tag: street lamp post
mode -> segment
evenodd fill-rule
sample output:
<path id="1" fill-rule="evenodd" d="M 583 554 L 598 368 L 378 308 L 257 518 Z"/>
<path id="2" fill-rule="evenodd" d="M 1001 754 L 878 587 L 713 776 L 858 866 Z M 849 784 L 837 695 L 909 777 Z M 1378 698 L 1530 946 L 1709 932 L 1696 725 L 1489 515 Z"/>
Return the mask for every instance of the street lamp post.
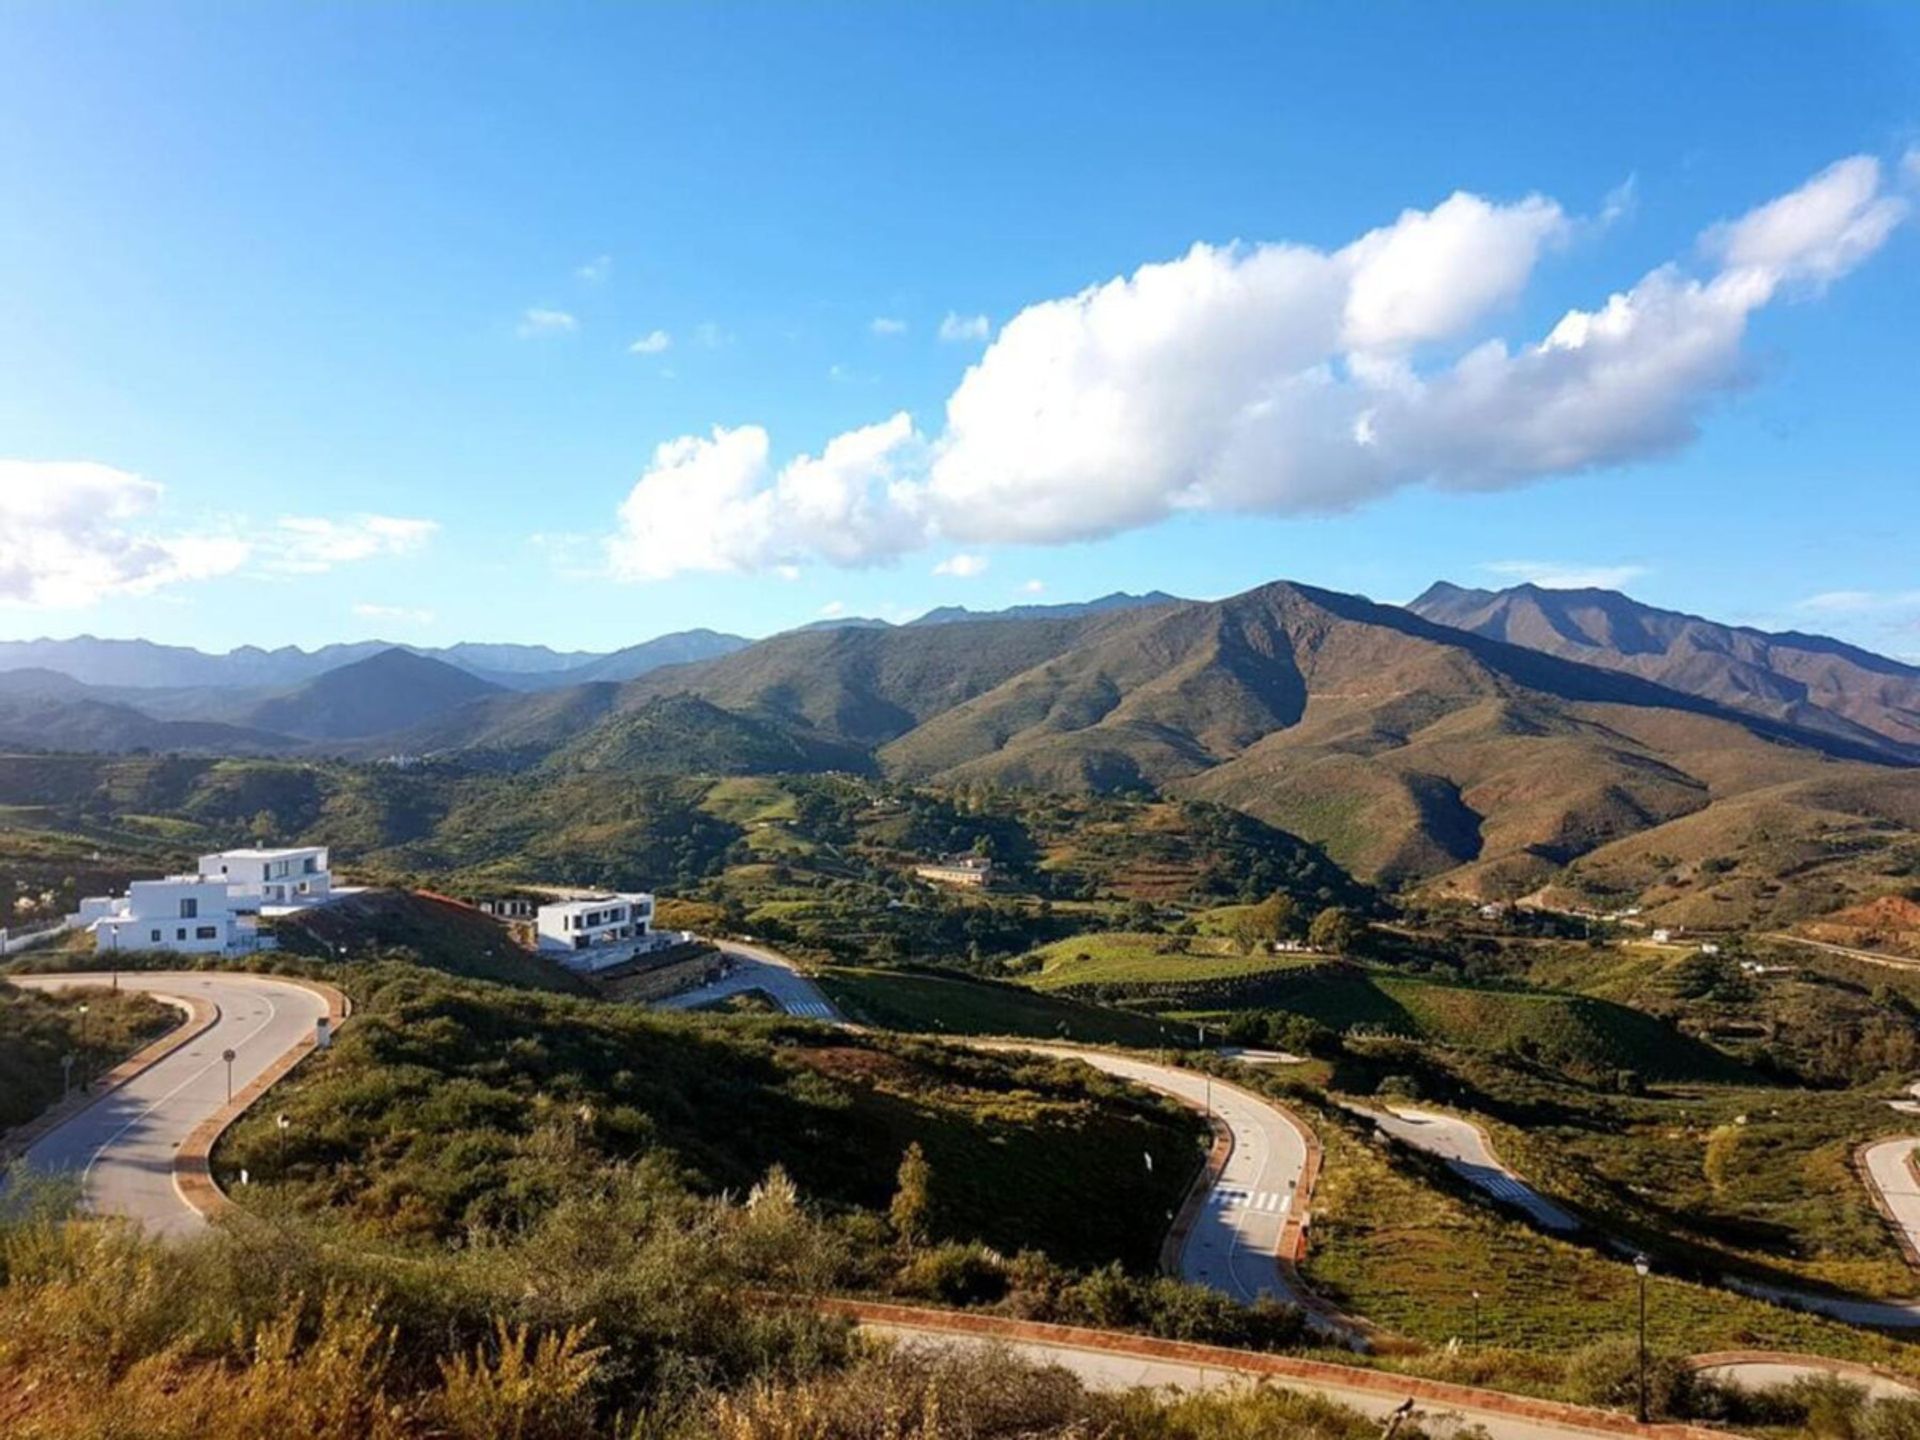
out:
<path id="1" fill-rule="evenodd" d="M 282 1112 L 276 1115 L 276 1126 L 278 1134 L 278 1164 L 281 1177 L 284 1178 L 286 1166 L 285 1157 L 287 1133 L 290 1127 L 290 1119 L 286 1113 Z"/>
<path id="2" fill-rule="evenodd" d="M 1471 1291 L 1472 1307 L 1472 1342 L 1475 1349 L 1479 1349 L 1481 1338 L 1480 1311 L 1480 1303 L 1483 1295 L 1477 1288 Z"/>
<path id="3" fill-rule="evenodd" d="M 86 1086 L 89 1067 L 85 1062 L 87 1040 L 89 1005 L 81 1002 L 77 1008 L 79 1020 L 79 1051 L 81 1066 L 81 1083 L 83 1090 Z"/>
<path id="4" fill-rule="evenodd" d="M 1646 1329 L 1647 1309 L 1647 1280 L 1650 1270 L 1650 1262 L 1646 1254 L 1638 1254 L 1633 1263 L 1638 1280 L 1638 1353 L 1637 1418 L 1642 1425 L 1649 1423 Z"/>
<path id="5" fill-rule="evenodd" d="M 63 1101 L 70 1097 L 72 1086 L 72 1071 L 77 1058 L 76 1054 L 71 1051 L 62 1056 L 63 1080 Z"/>

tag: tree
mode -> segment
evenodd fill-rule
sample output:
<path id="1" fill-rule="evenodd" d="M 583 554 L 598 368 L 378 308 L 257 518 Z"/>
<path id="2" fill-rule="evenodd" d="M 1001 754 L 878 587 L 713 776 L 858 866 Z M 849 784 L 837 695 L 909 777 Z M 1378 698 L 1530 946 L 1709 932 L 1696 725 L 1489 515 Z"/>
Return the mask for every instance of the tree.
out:
<path id="1" fill-rule="evenodd" d="M 1275 892 L 1262 902 L 1244 908 L 1232 923 L 1232 935 L 1243 951 L 1250 951 L 1261 945 L 1270 945 L 1292 934 L 1296 926 L 1297 908 L 1292 898 L 1283 892 Z"/>
<path id="2" fill-rule="evenodd" d="M 916 1140 L 908 1145 L 897 1173 L 897 1187 L 889 1206 L 889 1218 L 897 1234 L 908 1246 L 916 1246 L 927 1240 L 931 1210 L 932 1168 Z"/>
<path id="3" fill-rule="evenodd" d="M 257 812 L 250 823 L 250 834 L 257 844 L 268 845 L 275 839 L 277 832 L 277 822 L 271 810 L 263 809 Z"/>
<path id="4" fill-rule="evenodd" d="M 1352 915 L 1342 907 L 1335 906 L 1323 909 L 1314 917 L 1308 933 L 1309 944 L 1315 949 L 1335 954 L 1347 954 L 1354 948 L 1360 936 L 1360 927 Z"/>

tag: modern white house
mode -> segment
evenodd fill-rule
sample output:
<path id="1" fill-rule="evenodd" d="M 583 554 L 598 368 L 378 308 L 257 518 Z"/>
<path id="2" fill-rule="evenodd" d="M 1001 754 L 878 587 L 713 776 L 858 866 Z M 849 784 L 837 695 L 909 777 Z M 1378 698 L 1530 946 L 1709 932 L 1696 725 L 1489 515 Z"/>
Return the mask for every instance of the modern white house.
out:
<path id="1" fill-rule="evenodd" d="M 246 848 L 206 854 L 199 859 L 199 874 L 224 881 L 243 909 L 249 900 L 256 905 L 298 907 L 324 900 L 331 891 L 328 850 L 317 847 Z"/>
<path id="2" fill-rule="evenodd" d="M 538 950 L 572 968 L 591 971 L 622 963 L 652 948 L 659 939 L 653 932 L 654 896 L 640 892 L 617 892 L 575 897 L 542 905 L 536 911 L 534 927 Z"/>
<path id="3" fill-rule="evenodd" d="M 184 953 L 222 953 L 256 948 L 258 941 L 256 917 L 236 912 L 226 883 L 201 875 L 184 875 L 132 882 L 125 896 L 85 898 L 69 923 L 92 931 L 98 951 L 163 950 Z"/>
<path id="4" fill-rule="evenodd" d="M 246 952 L 262 946 L 258 916 L 323 903 L 333 893 L 325 846 L 278 849 L 240 849 L 201 856 L 197 873 L 131 882 L 125 895 L 86 898 L 66 920 L 66 928 L 92 932 L 98 950 L 160 950 L 184 953 Z"/>

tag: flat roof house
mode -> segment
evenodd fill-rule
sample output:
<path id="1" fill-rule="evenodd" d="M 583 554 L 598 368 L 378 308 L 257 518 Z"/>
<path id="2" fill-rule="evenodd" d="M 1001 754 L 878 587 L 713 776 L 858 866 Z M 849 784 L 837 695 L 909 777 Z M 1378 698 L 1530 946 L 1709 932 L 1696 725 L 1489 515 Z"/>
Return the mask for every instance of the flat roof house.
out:
<path id="1" fill-rule="evenodd" d="M 535 915 L 535 931 L 539 952 L 554 956 L 573 968 L 591 970 L 618 963 L 652 944 L 653 895 L 641 892 L 619 892 L 566 899 L 540 906 Z"/>
<path id="2" fill-rule="evenodd" d="M 243 909 L 250 900 L 257 905 L 298 907 L 325 899 L 331 892 L 328 849 L 324 846 L 276 848 L 244 848 L 203 855 L 199 861 L 200 875 L 225 882 Z"/>
<path id="3" fill-rule="evenodd" d="M 258 938 L 253 917 L 235 913 L 227 884 L 201 874 L 132 882 L 124 896 L 87 898 L 68 922 L 93 933 L 98 951 L 161 950 L 183 953 L 217 953 L 254 948 Z"/>
<path id="4" fill-rule="evenodd" d="M 922 863 L 916 866 L 914 872 L 918 877 L 932 882 L 974 888 L 983 888 L 990 884 L 993 866 L 989 859 L 975 855 L 949 855 L 935 862 Z"/>

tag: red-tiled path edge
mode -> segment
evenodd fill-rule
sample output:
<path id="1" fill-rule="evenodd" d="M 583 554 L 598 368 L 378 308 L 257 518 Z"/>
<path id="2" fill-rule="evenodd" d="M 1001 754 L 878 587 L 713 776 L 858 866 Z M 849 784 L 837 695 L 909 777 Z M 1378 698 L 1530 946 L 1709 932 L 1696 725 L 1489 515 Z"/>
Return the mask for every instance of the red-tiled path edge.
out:
<path id="1" fill-rule="evenodd" d="M 1627 1436 L 1660 1437 L 1664 1440 L 1728 1440 L 1728 1432 L 1676 1423 L 1641 1424 L 1623 1414 L 1416 1377 L 1308 1359 L 999 1317 L 824 1297 L 814 1302 L 821 1311 L 866 1323 L 934 1333 L 958 1334 L 1015 1344 L 1022 1342 L 1104 1352 L 1244 1374 L 1251 1379 L 1342 1387 L 1398 1400 L 1410 1397 L 1421 1405 L 1444 1410 L 1473 1410 Z"/>
<path id="2" fill-rule="evenodd" d="M 218 1021 L 220 1011 L 215 1003 L 200 997 L 153 996 L 183 1011 L 186 1017 L 178 1026 L 139 1050 L 101 1077 L 87 1091 L 78 1091 L 25 1124 L 15 1127 L 0 1137 L 0 1166 L 26 1151 L 43 1136 L 178 1049 L 201 1036 Z"/>
<path id="3" fill-rule="evenodd" d="M 210 1161 L 211 1149 L 223 1133 L 273 1085 L 293 1070 L 316 1046 L 316 1038 L 310 1034 L 234 1095 L 231 1101 L 199 1124 L 176 1151 L 173 1168 L 174 1186 L 184 1201 L 203 1217 L 211 1220 L 234 1205 L 212 1178 Z M 342 991 L 331 985 L 277 975 L 264 977 L 311 991 L 327 1001 L 330 1026 L 336 1033 L 351 1015 L 351 1003 Z"/>

